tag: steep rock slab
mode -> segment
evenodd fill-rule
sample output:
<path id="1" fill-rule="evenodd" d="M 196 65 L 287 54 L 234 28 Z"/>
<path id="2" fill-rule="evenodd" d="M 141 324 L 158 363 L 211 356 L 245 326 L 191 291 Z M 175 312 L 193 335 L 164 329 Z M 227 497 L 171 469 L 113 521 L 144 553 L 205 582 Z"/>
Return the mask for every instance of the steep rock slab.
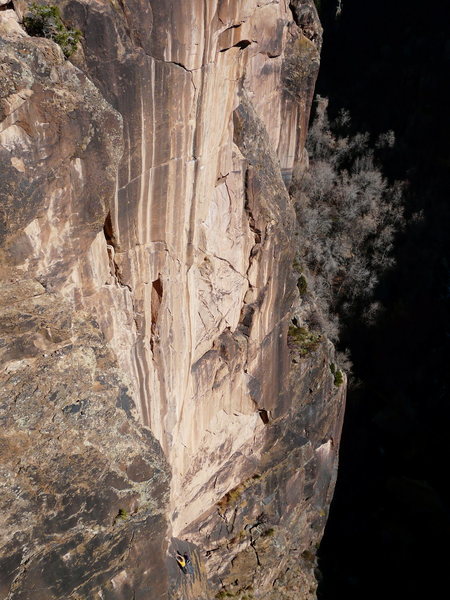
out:
<path id="1" fill-rule="evenodd" d="M 282 299 L 294 285 L 286 279 L 290 257 L 283 249 L 294 218 L 284 189 L 278 213 L 260 209 L 257 224 L 251 210 L 252 185 L 271 185 L 269 178 L 259 184 L 235 140 L 233 114 L 240 101 L 241 80 L 258 118 L 259 132 L 267 131 L 266 148 L 279 154 L 272 169 L 281 187 L 278 160 L 288 173 L 301 157 L 319 55 L 321 30 L 312 1 L 303 4 L 315 28 L 314 36 L 296 24 L 287 2 L 239 2 L 148 2 L 143 0 L 120 6 L 79 1 L 60 3 L 67 18 L 83 31 L 84 58 L 76 58 L 124 120 L 124 153 L 119 169 L 117 189 L 105 231 L 118 284 L 122 287 L 122 302 L 114 289 L 114 313 L 107 309 L 112 300 L 101 279 L 79 277 L 83 307 L 93 311 L 133 382 L 143 422 L 149 425 L 161 443 L 173 467 L 173 518 L 175 534 L 240 480 L 240 469 L 230 469 L 220 488 L 210 488 L 208 481 L 227 464 L 230 456 L 240 448 L 244 463 L 260 450 L 253 440 L 262 432 L 259 393 L 271 378 L 273 395 L 263 402 L 269 411 L 277 405 L 278 383 L 287 376 L 276 366 L 286 352 L 285 341 L 275 344 L 279 323 L 289 310 Z M 230 364 L 221 354 L 224 339 L 232 357 Z M 294 73 L 289 66 L 302 64 Z"/>
<path id="2" fill-rule="evenodd" d="M 307 348 L 287 333 L 287 316 L 294 295 L 291 288 L 291 293 L 278 298 L 273 303 L 281 311 L 276 320 L 277 325 L 254 355 L 252 369 L 256 391 L 254 399 L 264 426 L 254 444 L 260 451 L 244 464 L 239 453 L 232 455 L 227 468 L 240 470 L 243 476 L 239 484 L 230 490 L 212 507 L 182 531 L 181 536 L 195 546 L 194 556 L 205 556 L 205 589 L 219 598 L 230 597 L 243 598 L 251 596 L 268 598 L 303 599 L 314 597 L 316 588 L 315 572 L 316 562 L 315 553 L 322 536 L 335 483 L 340 435 L 344 410 L 345 386 L 336 386 L 330 366 L 334 359 L 334 349 L 324 336 L 316 334 L 315 344 Z M 274 155 L 270 149 L 269 138 L 243 91 L 241 101 L 235 112 L 235 141 L 248 161 L 247 187 L 248 207 L 256 223 L 276 223 L 280 228 L 277 237 L 277 258 L 267 270 L 275 275 L 272 281 L 288 280 L 290 261 L 283 261 L 283 252 L 291 259 L 290 242 L 293 234 L 288 199 Z M 256 311 L 250 305 L 239 329 L 248 336 L 251 345 L 253 334 L 257 339 L 261 328 L 253 321 Z M 262 233 L 260 251 L 267 257 L 274 257 L 274 252 L 264 252 L 265 246 L 272 243 L 271 236 Z M 173 598 L 182 598 L 187 594 L 183 586 L 175 586 L 171 592 Z M 215 476 L 214 486 L 218 487 L 226 472 L 226 467 Z M 275 283 L 274 290 L 268 293 L 269 298 L 280 291 Z M 267 356 L 278 358 L 275 364 L 265 360 Z M 194 585 L 192 598 L 209 596 L 195 595 Z M 287 273 L 282 273 L 283 264 L 287 265 Z"/>
<path id="3" fill-rule="evenodd" d="M 314 595 L 311 562 L 268 560 L 265 570 L 259 557 L 274 537 L 277 558 L 284 549 L 307 551 L 320 537 L 333 480 L 339 436 L 334 424 L 343 396 L 332 387 L 329 366 L 332 351 L 326 344 L 307 361 L 317 380 L 309 382 L 319 396 L 311 411 L 303 390 L 299 400 L 291 383 L 291 361 L 287 345 L 288 316 L 295 297 L 295 280 L 290 273 L 293 255 L 293 212 L 281 175 L 288 181 L 294 167 L 301 169 L 306 128 L 320 51 L 321 31 L 313 1 L 181 1 L 137 0 L 122 2 L 67 0 L 56 2 L 67 22 L 83 31 L 83 47 L 71 58 L 78 68 L 63 62 L 62 53 L 52 41 L 27 38 L 16 23 L 13 55 L 22 57 L 20 43 L 39 57 L 25 69 L 20 89 L 33 89 L 36 68 L 40 78 L 56 77 L 49 66 L 41 73 L 35 63 L 58 63 L 56 85 L 65 102 L 47 104 L 49 112 L 34 118 L 43 103 L 26 100 L 24 118 L 33 134 L 18 156 L 10 169 L 8 202 L 13 206 L 15 171 L 22 173 L 28 162 L 34 170 L 23 176 L 23 187 L 35 178 L 38 192 L 23 194 L 17 217 L 10 208 L 6 222 L 5 271 L 12 281 L 38 277 L 54 301 L 97 322 L 123 372 L 143 425 L 149 426 L 163 448 L 173 472 L 169 516 L 173 535 L 189 538 L 196 567 L 194 582 L 173 576 L 174 558 L 168 557 L 171 595 L 205 599 L 216 593 L 245 595 L 250 586 L 260 596 L 277 587 L 293 587 L 307 598 Z M 118 573 L 113 566 L 104 569 L 104 594 L 135 592 L 136 597 L 148 598 L 167 587 L 164 567 L 156 576 L 164 549 L 164 523 L 148 529 L 157 540 L 153 551 L 156 569 L 133 559 L 146 557 L 148 548 L 122 557 L 135 565 Z M 246 532 L 238 549 L 226 506 L 235 501 L 233 489 L 255 498 L 234 514 Z M 43 141 L 34 131 L 35 123 L 50 124 L 54 113 L 58 127 Z M 93 565 L 91 578 L 80 583 L 85 596 L 97 589 Z M 70 129 L 72 111 L 68 99 L 75 103 L 80 130 Z M 41 348 L 32 331 L 24 332 L 27 348 Z M 280 492 L 273 508 L 260 509 L 277 488 Z M 213 561 L 205 553 L 210 540 L 219 542 Z M 42 157 L 60 157 L 56 163 L 39 162 Z M 157 460 L 157 449 L 141 448 Z M 270 452 L 272 445 L 284 450 L 285 455 Z M 317 478 L 320 493 L 310 495 Z M 150 486 L 148 498 L 161 494 Z M 25 12 L 27 1 L 15 3 Z M 55 165 L 61 174 L 51 180 Z M 155 592 L 146 586 L 154 578 Z M 113 431 L 113 440 L 120 440 L 120 432 Z M 314 436 L 313 421 L 321 424 Z"/>

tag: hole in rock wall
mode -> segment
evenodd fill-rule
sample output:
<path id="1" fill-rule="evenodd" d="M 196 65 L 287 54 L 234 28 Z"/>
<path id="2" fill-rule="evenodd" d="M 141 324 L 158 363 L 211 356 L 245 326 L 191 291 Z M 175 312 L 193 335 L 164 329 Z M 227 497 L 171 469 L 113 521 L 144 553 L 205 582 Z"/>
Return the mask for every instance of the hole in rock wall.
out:
<path id="1" fill-rule="evenodd" d="M 251 44 L 251 41 L 249 40 L 241 40 L 234 45 L 234 47 L 237 47 L 241 49 L 245 49 L 247 47 Z"/>
<path id="2" fill-rule="evenodd" d="M 251 43 L 251 41 L 249 40 L 242 40 L 230 47 L 235 47 L 242 49 L 240 50 L 242 50 L 248 47 Z M 220 50 L 221 53 L 225 52 L 231 48 L 229 47 Z"/>
<path id="3" fill-rule="evenodd" d="M 152 282 L 151 301 L 151 326 L 152 336 L 156 330 L 156 326 L 163 295 L 163 285 L 160 276 L 156 280 Z"/>
<path id="4" fill-rule="evenodd" d="M 117 244 L 115 234 L 113 228 L 111 216 L 112 215 L 109 211 L 106 217 L 103 229 L 105 238 L 107 243 L 107 244 L 111 245 L 115 250 Z"/>
<path id="5" fill-rule="evenodd" d="M 260 417 L 264 424 L 265 425 L 267 425 L 269 422 L 269 418 L 268 411 L 265 409 L 259 409 L 258 412 Z"/>

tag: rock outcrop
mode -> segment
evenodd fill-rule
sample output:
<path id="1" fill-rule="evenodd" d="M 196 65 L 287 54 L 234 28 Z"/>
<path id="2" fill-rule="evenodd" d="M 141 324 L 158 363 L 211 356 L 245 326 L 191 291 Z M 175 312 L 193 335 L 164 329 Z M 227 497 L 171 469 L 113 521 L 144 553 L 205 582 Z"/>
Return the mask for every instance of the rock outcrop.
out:
<path id="1" fill-rule="evenodd" d="M 3 460 L 1 597 L 6 599 L 129 598 L 208 598 L 215 597 L 314 598 L 315 551 L 321 537 L 334 484 L 345 388 L 333 384 L 333 346 L 318 333 L 306 349 L 288 330 L 298 298 L 293 261 L 295 250 L 295 218 L 286 183 L 300 174 L 305 162 L 304 143 L 320 53 L 321 30 L 313 0 L 195 0 L 57 1 L 64 23 L 82 32 L 82 43 L 68 61 L 54 40 L 29 36 L 20 24 L 31 3 L 22 0 L 0 7 L 1 221 L 0 271 L 2 276 L 2 436 Z M 174 561 L 173 552 L 190 549 L 196 574 L 185 576 Z"/>

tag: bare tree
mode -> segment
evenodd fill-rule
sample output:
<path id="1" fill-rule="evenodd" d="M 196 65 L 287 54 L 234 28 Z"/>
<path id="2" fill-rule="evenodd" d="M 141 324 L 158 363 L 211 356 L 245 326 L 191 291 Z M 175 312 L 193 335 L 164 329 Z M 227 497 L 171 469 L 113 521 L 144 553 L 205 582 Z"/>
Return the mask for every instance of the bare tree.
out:
<path id="1" fill-rule="evenodd" d="M 334 123 L 329 122 L 327 111 L 328 99 L 318 97 L 315 117 L 310 130 L 307 146 L 310 159 L 308 169 L 294 191 L 299 227 L 299 244 L 297 261 L 309 275 L 318 302 L 325 319 L 328 323 L 327 333 L 335 340 L 338 334 L 338 317 L 352 312 L 356 302 L 363 300 L 367 305 L 366 313 L 368 320 L 374 319 L 378 305 L 372 302 L 373 292 L 382 271 L 393 265 L 392 253 L 395 233 L 403 225 L 402 184 L 397 182 L 391 185 L 383 175 L 375 158 L 375 149 L 394 145 L 395 137 L 392 131 L 382 134 L 372 148 L 369 133 L 343 134 L 351 121 L 348 112 L 342 110 Z"/>

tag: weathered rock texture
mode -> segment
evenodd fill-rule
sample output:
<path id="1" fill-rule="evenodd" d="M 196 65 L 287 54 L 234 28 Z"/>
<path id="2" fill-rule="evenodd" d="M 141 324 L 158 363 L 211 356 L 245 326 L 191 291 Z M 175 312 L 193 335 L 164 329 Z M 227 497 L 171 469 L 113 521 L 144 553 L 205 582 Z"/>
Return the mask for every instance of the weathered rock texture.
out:
<path id="1" fill-rule="evenodd" d="M 124 599 L 241 597 L 312 598 L 315 594 L 315 551 L 321 537 L 334 484 L 344 390 L 334 385 L 330 367 L 334 348 L 323 337 L 306 353 L 288 338 L 288 328 L 298 296 L 293 268 L 295 216 L 284 181 L 301 172 L 308 118 L 319 61 L 321 30 L 313 0 L 124 0 L 57 0 L 64 22 L 83 31 L 82 47 L 67 61 L 54 41 L 29 37 L 19 23 L 29 3 L 21 0 L 0 10 L 1 219 L 2 395 L 2 552 L 1 599 L 103 598 Z M 173 558 L 173 551 L 190 548 L 196 576 L 183 576 Z"/>

